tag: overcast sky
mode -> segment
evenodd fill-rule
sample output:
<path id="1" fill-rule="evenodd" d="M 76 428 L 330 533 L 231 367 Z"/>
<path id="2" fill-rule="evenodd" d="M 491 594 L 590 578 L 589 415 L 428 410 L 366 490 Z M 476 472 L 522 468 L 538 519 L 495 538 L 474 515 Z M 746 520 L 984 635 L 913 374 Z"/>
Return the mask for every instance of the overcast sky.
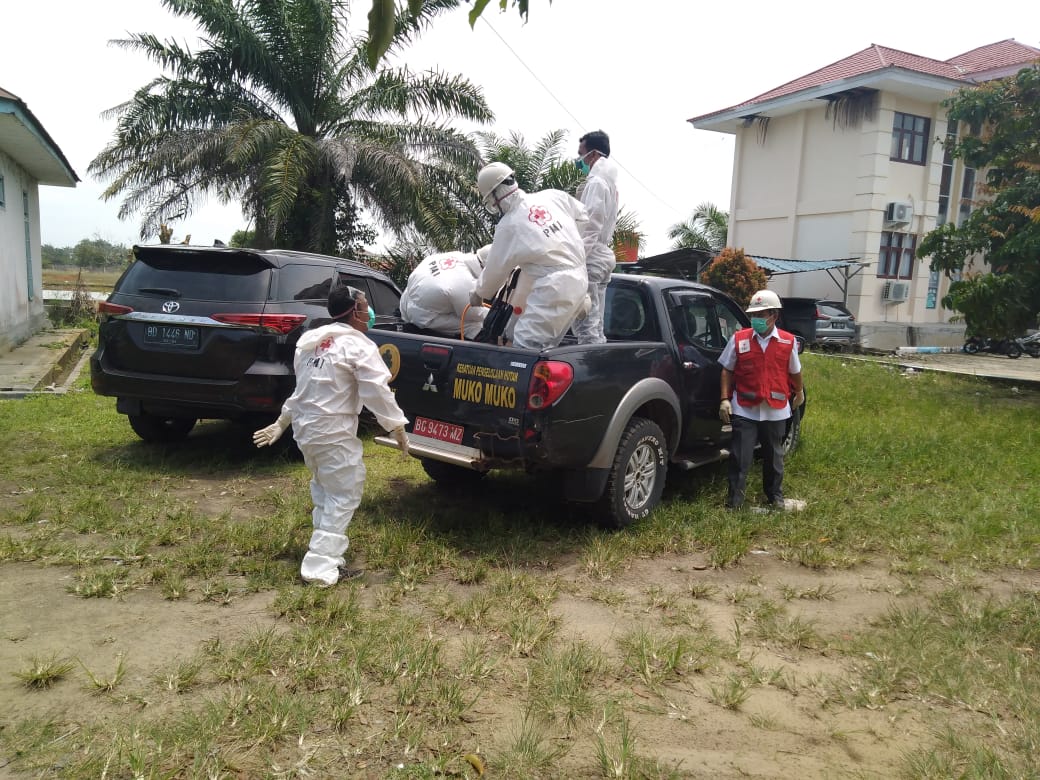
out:
<path id="1" fill-rule="evenodd" d="M 417 70 L 432 68 L 463 75 L 482 87 L 496 118 L 489 128 L 503 136 L 519 130 L 532 144 L 551 129 L 568 130 L 568 157 L 575 151 L 580 134 L 598 128 L 610 133 L 614 158 L 622 169 L 619 184 L 622 206 L 637 213 L 648 239 L 647 254 L 669 250 L 668 226 L 687 218 L 703 200 L 729 209 L 733 147 L 732 136 L 693 129 L 686 119 L 731 106 L 847 56 L 874 43 L 941 60 L 1008 37 L 1040 48 L 1040 3 L 1018 0 L 948 0 L 942 3 L 869 3 L 855 7 L 814 0 L 724 2 L 597 0 L 531 0 L 529 22 L 524 26 L 514 10 L 500 14 L 493 2 L 473 31 L 469 28 L 464 7 L 436 21 L 420 42 L 394 61 Z M 157 0 L 36 0 L 5 3 L 0 50 L 0 86 L 23 99 L 65 154 L 82 181 L 76 188 L 41 187 L 42 242 L 64 247 L 95 235 L 115 243 L 155 243 L 156 236 L 139 237 L 137 218 L 117 219 L 118 202 L 98 200 L 104 185 L 87 175 L 88 164 L 112 136 L 115 121 L 101 119 L 101 112 L 125 100 L 160 70 L 142 57 L 107 44 L 129 32 L 148 32 L 195 43 L 193 26 L 168 14 Z M 209 243 L 247 226 L 238 208 L 209 202 L 174 227 L 174 241 L 190 233 L 194 243 Z M 355 23 L 364 24 L 370 0 L 355 0 Z"/>

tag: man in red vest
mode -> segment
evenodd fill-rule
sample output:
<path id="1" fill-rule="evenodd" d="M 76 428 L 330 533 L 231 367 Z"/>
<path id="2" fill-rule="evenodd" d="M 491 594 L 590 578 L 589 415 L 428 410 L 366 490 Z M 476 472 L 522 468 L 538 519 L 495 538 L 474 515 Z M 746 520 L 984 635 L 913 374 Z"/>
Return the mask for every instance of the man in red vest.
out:
<path id="1" fill-rule="evenodd" d="M 753 459 L 755 444 L 762 444 L 763 487 L 768 505 L 780 509 L 785 508 L 782 486 L 784 469 L 783 439 L 788 418 L 804 401 L 801 368 L 795 336 L 774 326 L 781 310 L 780 299 L 773 291 L 761 290 L 753 295 L 746 311 L 750 315 L 752 327 L 739 330 L 731 338 L 719 359 L 722 366 L 720 420 L 733 426 L 729 463 L 727 508 L 739 509 L 744 503 L 747 478 Z"/>

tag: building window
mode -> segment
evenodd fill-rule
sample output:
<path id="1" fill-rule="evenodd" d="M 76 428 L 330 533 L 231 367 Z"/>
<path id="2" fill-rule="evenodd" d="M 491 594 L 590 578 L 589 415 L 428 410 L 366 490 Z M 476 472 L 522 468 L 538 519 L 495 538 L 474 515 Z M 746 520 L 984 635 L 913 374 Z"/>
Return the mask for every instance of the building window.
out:
<path id="1" fill-rule="evenodd" d="M 966 166 L 964 170 L 960 202 L 959 204 L 957 226 L 962 226 L 973 210 L 976 170 Z"/>
<path id="2" fill-rule="evenodd" d="M 895 112 L 894 119 L 890 159 L 922 165 L 926 163 L 930 119 L 900 112 Z"/>
<path id="3" fill-rule="evenodd" d="M 938 202 L 937 227 L 943 225 L 948 221 L 950 197 L 952 187 L 954 164 L 952 149 L 957 139 L 957 125 L 956 121 L 950 121 L 945 140 Z"/>
<path id="4" fill-rule="evenodd" d="M 889 232 L 883 232 L 879 253 L 877 278 L 904 279 L 911 279 L 916 246 L 916 236 L 912 234 Z"/>

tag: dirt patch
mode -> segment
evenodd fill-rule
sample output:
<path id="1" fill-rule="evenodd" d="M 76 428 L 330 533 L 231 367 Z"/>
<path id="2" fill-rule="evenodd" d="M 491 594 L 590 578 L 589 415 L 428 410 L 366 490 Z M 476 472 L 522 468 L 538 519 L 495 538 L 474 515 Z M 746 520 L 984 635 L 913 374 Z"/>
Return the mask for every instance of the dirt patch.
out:
<path id="1" fill-rule="evenodd" d="M 694 777 L 822 778 L 839 776 L 892 777 L 903 771 L 905 755 L 934 742 L 940 714 L 927 701 L 905 700 L 875 708 L 852 706 L 835 694 L 853 678 L 855 659 L 846 651 L 856 635 L 893 606 L 917 605 L 948 584 L 934 581 L 909 585 L 882 563 L 845 570 L 812 570 L 777 558 L 771 551 L 757 548 L 727 569 L 711 569 L 703 553 L 632 560 L 610 578 L 591 578 L 573 557 L 530 575 L 557 579 L 560 591 L 548 609 L 557 624 L 556 638 L 564 642 L 581 640 L 605 654 L 617 670 L 624 667 L 619 640 L 638 629 L 665 636 L 678 631 L 700 631 L 738 649 L 705 669 L 650 687 L 633 674 L 620 672 L 606 687 L 623 703 L 640 755 Z M 261 631 L 291 629 L 270 610 L 275 592 L 249 593 L 244 586 L 227 607 L 199 601 L 197 592 L 180 601 L 165 601 L 157 587 L 132 588 L 115 599 L 84 599 L 68 591 L 75 578 L 69 568 L 31 564 L 4 564 L 0 584 L 0 686 L 2 709 L 21 718 L 37 716 L 72 723 L 97 723 L 125 715 L 128 702 L 154 713 L 178 706 L 175 692 L 164 691 L 161 677 L 214 641 L 232 645 Z M 206 514 L 240 518 L 256 511 L 255 500 L 290 483 L 281 479 L 244 480 L 213 475 L 186 479 L 173 490 Z M 25 668 L 30 658 L 51 656 L 73 658 L 98 677 L 109 677 L 123 658 L 127 674 L 116 696 L 97 696 L 80 666 L 49 690 L 29 691 L 11 673 Z M 490 688 L 481 699 L 468 726 L 474 744 L 499 749 L 515 730 L 518 707 L 509 690 Z M 463 633 L 425 607 L 438 591 L 464 592 L 467 588 L 438 575 L 411 592 L 405 601 L 446 645 L 459 642 Z M 752 614 L 764 605 L 810 629 L 812 638 L 801 645 L 754 634 Z M 587 739 L 561 758 L 558 776 L 582 776 L 598 763 Z M 370 571 L 359 601 L 367 610 L 383 610 L 381 596 L 395 584 L 388 572 Z M 981 595 L 1003 597 L 1032 583 L 1028 574 L 1006 573 L 977 585 Z M 738 707 L 722 704 L 731 677 L 758 678 Z M 367 776 L 359 758 L 355 776 Z"/>

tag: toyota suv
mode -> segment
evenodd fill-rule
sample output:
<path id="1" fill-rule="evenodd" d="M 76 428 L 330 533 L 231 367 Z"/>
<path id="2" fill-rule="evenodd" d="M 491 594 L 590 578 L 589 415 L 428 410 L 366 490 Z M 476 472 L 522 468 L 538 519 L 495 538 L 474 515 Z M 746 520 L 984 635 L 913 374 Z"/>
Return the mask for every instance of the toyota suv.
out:
<path id="1" fill-rule="evenodd" d="M 400 291 L 388 276 L 355 261 L 302 252 L 174 245 L 134 246 L 135 260 L 116 282 L 112 295 L 98 307 L 101 319 L 97 348 L 90 360 L 92 388 L 96 393 L 117 398 L 117 412 L 127 415 L 131 428 L 146 442 L 172 442 L 185 438 L 199 419 L 226 419 L 252 423 L 271 419 L 294 389 L 293 357 L 296 340 L 314 321 L 327 318 L 327 296 L 332 284 L 347 284 L 363 290 L 376 315 L 377 326 L 395 323 Z"/>

